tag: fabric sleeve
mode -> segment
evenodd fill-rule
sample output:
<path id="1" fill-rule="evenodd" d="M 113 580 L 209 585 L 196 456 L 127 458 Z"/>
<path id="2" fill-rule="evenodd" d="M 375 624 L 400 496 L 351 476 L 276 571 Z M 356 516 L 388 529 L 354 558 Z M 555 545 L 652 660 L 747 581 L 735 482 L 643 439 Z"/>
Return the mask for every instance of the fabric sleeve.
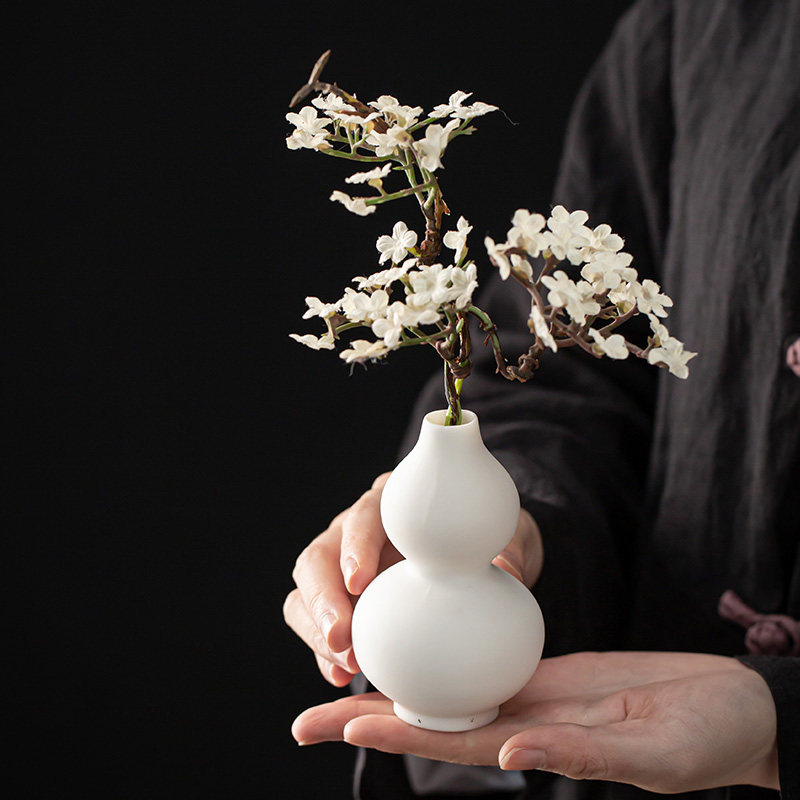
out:
<path id="1" fill-rule="evenodd" d="M 779 772 L 782 800 L 798 800 L 800 796 L 800 658 L 775 656 L 744 656 L 737 659 L 760 674 L 770 688 L 776 708 L 777 718 L 777 735 Z"/>

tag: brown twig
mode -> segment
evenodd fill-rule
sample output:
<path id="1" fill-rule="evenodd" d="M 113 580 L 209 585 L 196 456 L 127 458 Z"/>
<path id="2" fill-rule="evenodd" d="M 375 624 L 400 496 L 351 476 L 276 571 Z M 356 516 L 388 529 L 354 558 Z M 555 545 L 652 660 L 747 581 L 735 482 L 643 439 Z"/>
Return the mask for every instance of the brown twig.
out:
<path id="1" fill-rule="evenodd" d="M 314 91 L 319 91 L 318 86 L 320 86 L 319 77 L 331 54 L 330 48 L 322 54 L 316 61 L 306 84 L 294 94 L 289 106 L 293 107 Z"/>

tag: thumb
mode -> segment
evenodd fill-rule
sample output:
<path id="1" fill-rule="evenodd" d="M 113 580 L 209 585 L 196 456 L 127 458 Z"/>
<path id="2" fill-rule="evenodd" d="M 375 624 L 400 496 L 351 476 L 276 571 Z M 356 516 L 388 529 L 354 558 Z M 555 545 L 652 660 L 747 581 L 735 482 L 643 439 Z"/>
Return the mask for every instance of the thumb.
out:
<path id="1" fill-rule="evenodd" d="M 637 776 L 647 759 L 647 754 L 642 752 L 642 737 L 629 729 L 631 724 L 625 722 L 626 731 L 621 730 L 621 725 L 606 725 L 591 727 L 570 723 L 557 723 L 538 726 L 520 733 L 507 740 L 500 750 L 498 757 L 501 768 L 509 770 L 527 770 L 536 769 L 559 774 L 574 779 L 606 780 L 627 783 L 635 783 Z"/>
<path id="2" fill-rule="evenodd" d="M 542 537 L 537 524 L 528 511 L 521 509 L 518 524 L 513 537 L 507 546 L 493 561 L 495 565 L 508 572 L 531 589 L 540 575 L 543 563 L 543 550 Z"/>
<path id="3" fill-rule="evenodd" d="M 387 473 L 377 478 L 370 489 L 359 498 L 345 514 L 342 523 L 342 534 L 340 554 L 340 565 L 346 588 L 352 595 L 359 595 L 376 576 L 379 570 L 381 555 L 387 543 L 387 539 L 380 516 L 380 499 L 383 487 L 388 477 Z"/>

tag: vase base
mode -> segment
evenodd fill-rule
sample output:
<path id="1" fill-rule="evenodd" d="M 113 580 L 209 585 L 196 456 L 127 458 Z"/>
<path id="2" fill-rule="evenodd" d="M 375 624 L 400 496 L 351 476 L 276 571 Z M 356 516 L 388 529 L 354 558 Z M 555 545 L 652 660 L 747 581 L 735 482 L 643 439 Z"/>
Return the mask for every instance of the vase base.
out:
<path id="1" fill-rule="evenodd" d="M 393 705 L 396 716 L 410 724 L 424 729 L 449 732 L 465 731 L 482 727 L 494 721 L 499 713 L 499 707 L 473 714 L 455 717 L 445 717 L 420 714 L 410 709 L 404 707 L 395 702 Z"/>

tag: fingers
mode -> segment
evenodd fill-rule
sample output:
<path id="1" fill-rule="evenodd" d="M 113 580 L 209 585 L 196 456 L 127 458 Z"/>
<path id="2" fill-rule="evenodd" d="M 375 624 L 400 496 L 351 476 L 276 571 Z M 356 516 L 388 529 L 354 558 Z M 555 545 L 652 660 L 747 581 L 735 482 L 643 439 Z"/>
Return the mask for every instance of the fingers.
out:
<path id="1" fill-rule="evenodd" d="M 360 716 L 347 723 L 343 732 L 345 741 L 353 745 L 371 748 L 391 753 L 412 753 L 419 756 L 438 760 L 459 761 L 464 753 L 465 735 L 460 733 L 431 731 L 413 726 L 393 715 L 374 715 L 370 716 Z M 494 757 L 495 749 L 488 752 Z"/>
<path id="2" fill-rule="evenodd" d="M 327 681 L 338 687 L 345 686 L 359 670 L 350 647 L 340 652 L 333 651 L 319 626 L 308 612 L 299 589 L 295 589 L 286 598 L 283 609 L 286 622 L 294 631 L 314 652 L 320 671 Z"/>
<path id="3" fill-rule="evenodd" d="M 328 741 L 343 741 L 345 726 L 352 720 L 361 715 L 393 715 L 393 703 L 378 692 L 359 695 L 355 695 L 308 709 L 298 716 L 292 726 L 292 734 L 299 743 L 305 745 Z"/>
<path id="4" fill-rule="evenodd" d="M 354 669 L 348 665 L 343 667 L 338 662 L 339 654 L 333 654 L 332 658 L 324 658 L 316 653 L 315 655 L 318 667 L 320 672 L 327 681 L 338 688 L 342 688 L 352 681 L 358 669 Z M 352 655 L 352 651 L 348 651 L 344 656 L 349 659 Z"/>
<path id="5" fill-rule="evenodd" d="M 324 741 L 345 741 L 352 745 L 377 749 L 391 753 L 409 753 L 438 760 L 472 764 L 496 764 L 498 749 L 513 730 L 494 724 L 476 730 L 461 732 L 442 732 L 423 729 L 410 725 L 394 715 L 392 702 L 379 693 L 370 693 L 345 698 L 306 710 L 296 719 L 292 729 L 294 737 L 302 744 L 312 744 Z"/>
<path id="6" fill-rule="evenodd" d="M 520 512 L 519 521 L 514 536 L 505 550 L 494 559 L 493 563 L 506 571 L 530 588 L 535 584 L 542 570 L 544 556 L 542 538 L 538 526 L 531 515 L 523 508 Z"/>
<path id="7" fill-rule="evenodd" d="M 539 726 L 511 737 L 500 749 L 499 760 L 501 768 L 511 770 L 541 770 L 558 774 L 577 780 L 601 780 L 631 784 L 646 790 L 661 793 L 673 793 L 725 784 L 712 780 L 704 781 L 692 773 L 685 756 L 670 747 L 666 737 L 662 737 L 647 720 L 641 719 L 592 727 L 569 723 Z"/>
<path id="8" fill-rule="evenodd" d="M 376 576 L 380 570 L 386 568 L 385 558 L 387 553 L 391 553 L 390 563 L 401 559 L 388 541 L 380 518 L 380 499 L 383 487 L 390 473 L 385 473 L 376 479 L 371 489 L 362 495 L 359 499 L 343 516 L 340 558 L 340 568 L 346 588 L 353 595 L 359 595 Z"/>
<path id="9" fill-rule="evenodd" d="M 287 623 L 315 653 L 320 670 L 325 678 L 335 686 L 344 686 L 359 669 L 352 651 L 351 628 L 354 595 L 360 594 L 379 571 L 402 558 L 387 540 L 380 518 L 380 495 L 389 473 L 378 477 L 371 488 L 351 507 L 337 516 L 327 530 L 314 539 L 298 557 L 293 574 L 297 588 L 288 595 L 284 604 L 284 617 Z"/>
<path id="10" fill-rule="evenodd" d="M 575 779 L 590 779 L 632 783 L 636 777 L 634 767 L 637 757 L 641 758 L 640 748 L 631 749 L 636 740 L 636 732 L 621 733 L 623 727 L 642 727 L 632 723 L 623 723 L 618 726 L 587 727 L 570 722 L 539 726 L 511 737 L 501 748 L 498 756 L 501 768 L 511 770 L 538 769 L 563 775 Z"/>
<path id="11" fill-rule="evenodd" d="M 297 588 L 287 598 L 284 608 L 286 623 L 318 654 L 330 659 L 331 653 L 344 653 L 351 647 L 350 624 L 352 617 L 352 600 L 344 584 L 339 562 L 339 543 L 341 539 L 341 515 L 334 520 L 329 529 L 314 540 L 298 557 L 293 574 Z"/>
<path id="12" fill-rule="evenodd" d="M 410 725 L 393 715 L 383 713 L 379 715 L 365 715 L 357 717 L 346 724 L 343 730 L 344 740 L 352 745 L 371 748 L 390 753 L 409 753 L 428 759 L 466 764 L 496 765 L 498 748 L 509 733 L 501 733 L 501 725 L 489 725 L 475 730 L 460 732 L 444 732 L 425 729 Z"/>
<path id="13" fill-rule="evenodd" d="M 742 668 L 716 670 L 700 675 L 680 676 L 680 671 L 665 681 L 635 686 L 585 703 L 564 701 L 538 705 L 547 724 L 536 723 L 510 737 L 499 750 L 498 759 L 504 769 L 540 769 L 576 779 L 598 779 L 632 784 L 652 792 L 671 793 L 731 785 L 750 784 L 778 788 L 775 707 L 755 675 Z"/>

